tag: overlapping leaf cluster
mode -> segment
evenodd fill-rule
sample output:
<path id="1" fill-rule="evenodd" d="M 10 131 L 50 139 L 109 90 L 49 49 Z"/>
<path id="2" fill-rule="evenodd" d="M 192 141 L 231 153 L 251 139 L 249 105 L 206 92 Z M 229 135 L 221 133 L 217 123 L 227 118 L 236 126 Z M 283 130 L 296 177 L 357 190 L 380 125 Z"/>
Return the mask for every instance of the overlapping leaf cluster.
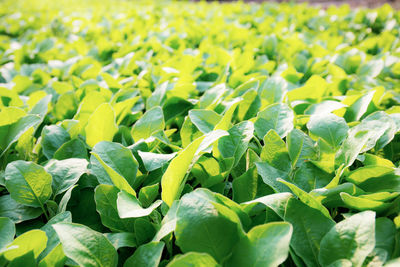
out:
<path id="1" fill-rule="evenodd" d="M 5 266 L 267 266 L 397 266 L 400 261 L 400 169 L 400 13 L 387 5 L 375 10 L 352 10 L 347 6 L 323 10 L 303 5 L 189 3 L 177 2 L 137 3 L 129 1 L 6 1 L 0 6 L 0 265 Z"/>

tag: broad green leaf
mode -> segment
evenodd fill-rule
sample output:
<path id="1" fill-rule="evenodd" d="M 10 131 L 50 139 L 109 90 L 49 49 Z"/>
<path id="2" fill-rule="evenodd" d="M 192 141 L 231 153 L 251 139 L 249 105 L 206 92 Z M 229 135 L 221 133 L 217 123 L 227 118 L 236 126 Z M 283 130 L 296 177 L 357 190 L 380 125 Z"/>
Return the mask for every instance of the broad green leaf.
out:
<path id="1" fill-rule="evenodd" d="M 54 154 L 53 158 L 58 160 L 62 160 L 70 158 L 80 158 L 87 159 L 87 150 L 84 142 L 79 139 L 76 138 L 64 143 L 58 148 Z"/>
<path id="2" fill-rule="evenodd" d="M 209 89 L 201 96 L 199 101 L 200 105 L 200 108 L 205 108 L 212 109 L 217 103 L 221 101 L 221 97 L 226 93 L 227 89 L 225 84 L 219 84 Z"/>
<path id="3" fill-rule="evenodd" d="M 339 259 L 349 259 L 355 267 L 363 266 L 362 265 L 365 259 L 375 246 L 375 213 L 371 211 L 363 211 L 365 212 L 358 213 L 338 223 L 327 233 L 321 241 L 320 248 L 319 260 L 322 265 L 328 265 Z"/>
<path id="4" fill-rule="evenodd" d="M 64 264 L 67 259 L 63 251 L 63 248 L 61 244 L 59 243 L 48 255 L 39 262 L 38 267 L 61 267 L 65 266 Z"/>
<path id="5" fill-rule="evenodd" d="M 189 267 L 193 266 L 204 267 L 220 267 L 220 266 L 215 260 L 215 259 L 208 254 L 206 253 L 192 252 L 188 252 L 188 253 L 181 255 L 177 255 L 172 261 L 168 263 L 167 267 Z"/>
<path id="6" fill-rule="evenodd" d="M 75 185 L 83 174 L 87 172 L 87 167 L 88 163 L 86 159 L 78 159 L 71 158 L 71 159 L 60 160 L 60 161 L 56 160 L 52 160 L 45 166 L 45 170 L 52 176 L 52 189 L 55 196 L 64 192 L 68 190 L 71 186 Z"/>
<path id="7" fill-rule="evenodd" d="M 343 164 L 345 168 L 351 166 L 354 162 L 361 151 L 366 144 L 369 138 L 369 132 L 365 131 L 355 133 L 353 132 L 349 133 L 348 137 L 345 139 L 335 156 L 335 166 L 338 167 Z"/>
<path id="8" fill-rule="evenodd" d="M 265 161 L 275 168 L 276 168 L 282 171 L 286 171 L 290 169 L 291 166 L 290 159 L 285 142 L 281 138 L 274 130 L 270 130 L 264 137 L 263 142 L 264 140 L 264 145 L 261 151 L 260 156 L 261 160 Z"/>
<path id="9" fill-rule="evenodd" d="M 102 184 L 97 186 L 95 190 L 95 194 L 96 210 L 100 214 L 101 220 L 103 225 L 109 228 L 114 231 L 129 232 L 133 232 L 134 220 L 130 219 L 124 219 L 120 218 L 118 214 L 117 203 L 118 194 L 120 190 L 116 187 L 111 185 L 106 185 Z"/>
<path id="10" fill-rule="evenodd" d="M 258 113 L 257 118 L 254 124 L 255 131 L 258 137 L 262 138 L 272 129 L 276 131 L 280 137 L 284 137 L 293 129 L 294 125 L 293 126 L 294 115 L 293 111 L 285 104 L 276 103 L 269 106 L 263 110 Z"/>
<path id="11" fill-rule="evenodd" d="M 369 179 L 393 173 L 395 169 L 391 167 L 369 165 L 371 166 L 367 166 L 358 168 L 350 173 L 346 179 L 347 180 L 355 184 L 359 184 L 368 180 Z"/>
<path id="12" fill-rule="evenodd" d="M 298 129 L 294 129 L 288 133 L 287 140 L 287 144 L 289 156 L 291 160 L 292 167 L 294 167 L 298 164 L 305 160 L 310 161 L 308 160 L 316 159 L 317 155 L 317 149 L 314 143 L 310 137 Z"/>
<path id="13" fill-rule="evenodd" d="M 339 147 L 342 141 L 346 138 L 349 127 L 347 125 L 344 119 L 333 114 L 317 115 L 319 114 L 311 116 L 310 120 L 307 124 L 307 127 L 312 134 L 322 138 L 335 148 L 335 149 Z"/>
<path id="14" fill-rule="evenodd" d="M 256 162 L 255 165 L 256 165 L 258 174 L 260 175 L 264 183 L 271 187 L 273 190 L 279 193 L 282 192 L 289 192 L 289 188 L 281 183 L 276 179 L 280 178 L 286 180 L 288 176 L 288 173 L 275 168 L 266 162 Z"/>
<path id="15" fill-rule="evenodd" d="M 8 245 L 8 247 L 17 246 L 17 248 L 15 249 L 4 252 L 3 256 L 9 261 L 11 261 L 33 250 L 34 257 L 37 258 L 41 252 L 45 249 L 46 245 L 47 239 L 45 232 L 40 230 L 32 230 L 24 233 L 16 238 L 12 243 Z"/>
<path id="16" fill-rule="evenodd" d="M 52 185 L 52 178 L 50 174 L 46 172 L 43 167 L 32 162 L 20 161 L 15 161 L 7 165 L 5 173 L 6 183 L 7 190 L 10 192 L 12 198 L 16 201 L 22 204 L 33 207 L 44 207 L 44 203 L 49 199 L 52 193 L 51 183 Z"/>
<path id="17" fill-rule="evenodd" d="M 258 176 L 257 171 L 255 167 L 253 167 L 240 176 L 234 179 L 232 183 L 233 196 L 233 200 L 238 203 L 242 203 L 243 202 L 252 200 L 256 197 L 257 193 L 258 181 Z"/>
<path id="18" fill-rule="evenodd" d="M 249 205 L 259 203 L 264 205 L 271 209 L 278 215 L 283 219 L 284 218 L 286 209 L 288 202 L 294 196 L 290 193 L 276 193 L 274 194 L 273 194 L 262 197 L 256 199 L 242 204 L 243 205 Z"/>
<path id="19" fill-rule="evenodd" d="M 218 149 L 223 158 L 228 158 L 233 157 L 235 158 L 235 162 L 233 166 L 234 167 L 236 166 L 248 147 L 249 142 L 253 136 L 254 129 L 254 125 L 249 121 L 244 121 L 235 125 L 228 130 L 229 135 L 221 138 L 218 142 Z"/>
<path id="20" fill-rule="evenodd" d="M 171 161 L 167 169 L 162 177 L 161 183 L 162 191 L 161 193 L 162 199 L 167 205 L 171 206 L 173 201 L 178 198 L 181 193 L 183 186 L 185 182 L 185 178 L 186 174 L 190 171 L 191 166 L 197 159 L 198 155 L 208 148 L 212 144 L 216 141 L 223 136 L 227 135 L 227 132 L 220 130 L 216 130 L 218 131 L 213 131 L 203 136 L 198 138 L 194 141 L 182 151 L 178 152 L 177 156 Z"/>
<path id="21" fill-rule="evenodd" d="M 13 223 L 20 223 L 20 222 L 36 218 L 40 216 L 43 212 L 44 211 L 40 208 L 35 208 L 27 206 L 24 205 L 17 202 L 13 199 L 12 199 L 10 195 L 5 195 L 0 197 L 0 216 L 9 218 L 15 222 Z"/>
<path id="22" fill-rule="evenodd" d="M 49 126 L 45 126 L 42 131 L 41 138 L 42 136 L 42 143 L 41 141 L 43 154 L 49 159 L 53 158 L 54 155 L 57 150 L 65 143 L 70 140 L 70 136 L 68 132 L 66 130 L 59 126 L 55 125 L 51 125 Z"/>
<path id="23" fill-rule="evenodd" d="M 374 177 L 370 177 L 366 180 L 361 183 L 357 184 L 360 188 L 368 192 L 399 192 L 400 186 L 400 173 L 399 169 L 395 169 L 394 171 L 380 176 Z"/>
<path id="24" fill-rule="evenodd" d="M 389 219 L 384 217 L 381 217 L 376 219 L 375 224 L 375 249 L 382 249 L 387 252 L 387 257 L 389 260 L 392 256 L 394 249 L 395 245 L 396 227 L 392 220 Z"/>
<path id="25" fill-rule="evenodd" d="M 123 191 L 118 193 L 117 204 L 118 213 L 120 218 L 133 218 L 142 217 L 150 215 L 153 211 L 154 210 L 162 204 L 162 200 L 158 200 L 152 204 L 147 208 L 143 208 L 140 203 L 138 199 L 134 196 Z"/>
<path id="26" fill-rule="evenodd" d="M 369 91 L 368 93 L 364 94 L 363 94 L 351 105 L 347 108 L 346 112 L 343 117 L 348 122 L 350 122 L 360 120 L 367 110 L 368 106 L 372 100 L 372 99 L 374 95 L 375 91 Z"/>
<path id="27" fill-rule="evenodd" d="M 102 158 L 96 153 L 92 151 L 92 155 L 99 161 L 101 165 L 109 176 L 111 181 L 118 189 L 127 191 L 127 192 L 131 194 L 136 195 L 135 191 L 133 189 L 124 177 L 122 176 L 112 168 L 104 162 Z"/>
<path id="28" fill-rule="evenodd" d="M 30 251 L 26 253 L 18 257 L 17 257 L 11 261 L 10 262 L 7 266 L 10 267 L 29 266 L 35 266 L 36 264 L 36 262 L 33 251 Z"/>
<path id="29" fill-rule="evenodd" d="M 133 233 L 123 232 L 121 233 L 106 233 L 104 234 L 113 245 L 116 248 L 114 249 L 118 249 L 124 247 L 136 247 L 135 234 Z"/>
<path id="30" fill-rule="evenodd" d="M 305 110 L 304 114 L 311 115 L 315 115 L 317 116 L 325 114 L 329 114 L 334 111 L 343 108 L 347 106 L 342 103 L 337 101 L 330 100 L 326 100 L 319 103 L 314 104 L 310 106 Z"/>
<path id="31" fill-rule="evenodd" d="M 159 183 L 158 183 L 151 185 L 142 187 L 140 190 L 138 200 L 139 198 L 140 203 L 141 203 L 145 206 L 149 206 L 152 204 L 159 194 Z"/>
<path id="32" fill-rule="evenodd" d="M 132 129 L 132 135 L 135 142 L 139 141 L 141 139 L 146 139 L 153 135 L 154 133 L 164 129 L 165 125 L 163 111 L 159 106 L 156 106 L 145 113 L 134 125 Z"/>
<path id="33" fill-rule="evenodd" d="M 175 234 L 176 238 L 176 243 L 184 253 L 189 252 L 202 252 L 207 253 L 214 257 L 217 261 L 222 261 L 227 258 L 238 241 L 243 234 L 242 232 L 240 220 L 235 212 L 223 205 L 206 199 L 200 194 L 195 191 L 185 195 L 181 198 L 179 206 L 177 210 L 177 217 Z"/>
<path id="34" fill-rule="evenodd" d="M 233 99 L 228 105 L 227 108 L 224 113 L 221 119 L 215 127 L 214 130 L 222 130 L 226 131 L 231 128 L 230 127 L 233 115 L 237 107 L 241 101 L 241 99 L 239 98 L 235 98 L 237 99 Z"/>
<path id="35" fill-rule="evenodd" d="M 283 222 L 275 222 L 257 226 L 251 229 L 244 238 L 240 240 L 233 250 L 232 255 L 229 261 L 229 266 L 257 266 L 261 267 L 274 266 L 278 266 L 285 261 L 288 256 L 289 250 L 289 245 L 292 234 L 292 227 L 289 223 Z"/>
<path id="36" fill-rule="evenodd" d="M 42 118 L 36 115 L 28 115 L 21 118 L 17 121 L 11 124 L 0 126 L 0 147 L 1 151 L 0 158 L 4 155 L 6 151 L 10 148 L 12 144 L 16 142 L 26 131 L 32 127 L 36 127 L 42 122 Z"/>
<path id="37" fill-rule="evenodd" d="M 177 210 L 179 205 L 179 201 L 174 201 L 167 213 L 164 217 L 161 223 L 160 228 L 154 237 L 152 241 L 159 241 L 174 231 L 175 231 L 176 227 L 177 217 Z"/>
<path id="38" fill-rule="evenodd" d="M 96 144 L 92 151 L 91 164 L 91 169 L 94 174 L 98 179 L 99 183 L 106 184 L 115 184 L 115 180 L 121 179 L 125 180 L 131 187 L 135 183 L 138 166 L 138 163 L 134 157 L 130 149 L 125 147 L 118 143 L 104 141 Z M 97 158 L 100 157 L 103 163 Z"/>
<path id="39" fill-rule="evenodd" d="M 48 239 L 47 240 L 46 248 L 44 250 L 41 254 L 39 258 L 39 260 L 41 260 L 53 253 L 55 253 L 54 257 L 55 256 L 59 255 L 59 253 L 55 251 L 56 247 L 60 244 L 60 241 L 55 231 L 52 226 L 53 225 L 60 222 L 72 222 L 72 217 L 70 212 L 69 211 L 65 211 L 60 213 L 53 217 L 42 227 L 39 229 L 45 232 Z M 52 256 L 51 256 L 45 261 L 49 261 Z M 61 248 L 62 255 L 64 256 L 64 254 Z"/>
<path id="40" fill-rule="evenodd" d="M 358 197 L 349 195 L 348 193 L 343 192 L 341 193 L 340 194 L 341 198 L 346 206 L 346 207 L 360 211 L 372 210 L 373 211 L 379 212 L 383 211 L 387 209 L 391 206 L 391 204 L 380 201 L 373 200 L 366 198 Z"/>
<path id="41" fill-rule="evenodd" d="M 73 185 L 65 192 L 58 205 L 58 208 L 57 212 L 60 213 L 66 211 L 68 203 L 71 198 L 72 192 L 73 189 L 79 185 Z"/>
<path id="42" fill-rule="evenodd" d="M 397 131 L 397 127 L 395 122 L 389 115 L 382 111 L 378 111 L 371 114 L 364 119 L 363 119 L 361 123 L 353 128 L 359 128 L 359 130 L 368 130 L 373 133 L 368 141 L 367 146 L 363 151 L 366 151 L 374 147 L 377 151 L 384 147 L 391 142 L 395 135 Z"/>
<path id="43" fill-rule="evenodd" d="M 211 132 L 221 119 L 222 117 L 218 114 L 215 112 L 211 110 L 201 110 L 193 109 L 189 111 L 189 117 L 191 121 L 201 132 L 205 134 L 209 132 Z"/>
<path id="44" fill-rule="evenodd" d="M 168 162 L 176 156 L 176 153 L 166 154 L 158 154 L 150 152 L 146 152 L 138 151 L 138 153 L 143 162 L 144 166 L 148 172 L 153 171 L 161 167 L 166 163 Z"/>
<path id="45" fill-rule="evenodd" d="M 300 200 L 311 208 L 317 209 L 317 210 L 321 211 L 322 214 L 328 218 L 331 219 L 331 217 L 328 210 L 317 200 L 310 194 L 304 191 L 295 185 L 286 181 L 281 179 L 276 179 L 280 182 L 284 184 L 288 187 L 289 187 L 293 194 L 297 196 Z"/>
<path id="46" fill-rule="evenodd" d="M 160 242 L 151 242 L 137 248 L 137 249 L 132 256 L 127 259 L 124 264 L 124 267 L 157 267 L 160 261 L 161 257 L 164 247 L 164 243 Z"/>
<path id="47" fill-rule="evenodd" d="M 112 141 L 114 135 L 118 129 L 115 122 L 115 115 L 111 105 L 107 103 L 104 103 L 99 106 L 89 118 L 88 123 L 85 128 L 86 138 L 86 142 L 90 147 L 94 147 L 98 142 L 103 141 Z"/>
<path id="48" fill-rule="evenodd" d="M 325 93 L 328 84 L 327 84 L 326 80 L 321 77 L 317 75 L 312 75 L 307 81 L 304 86 L 295 89 L 288 92 L 287 96 L 290 102 L 296 100 L 309 98 L 310 99 L 320 100 Z"/>
<path id="49" fill-rule="evenodd" d="M 14 240 L 15 232 L 15 226 L 14 222 L 10 219 L 6 217 L 0 217 L 0 251 L 6 247 L 8 245 Z"/>
<path id="50" fill-rule="evenodd" d="M 326 233 L 328 233 L 335 224 L 333 220 L 328 218 L 322 214 L 322 212 L 316 209 L 312 208 L 293 198 L 290 198 L 287 204 L 285 212 L 284 220 L 292 224 L 293 228 L 293 233 L 290 245 L 294 251 L 304 262 L 308 266 L 319 266 L 319 262 L 318 257 L 320 249 L 320 243 Z"/>
<path id="51" fill-rule="evenodd" d="M 81 266 L 100 266 L 108 267 L 117 266 L 118 258 L 116 250 L 108 239 L 100 233 L 93 230 L 83 225 L 72 223 L 58 223 L 53 226 L 60 239 L 65 255 L 77 263 Z"/>
<path id="52" fill-rule="evenodd" d="M 279 76 L 274 76 L 276 77 L 271 77 L 265 80 L 265 81 L 260 87 L 258 90 L 260 97 L 268 103 L 270 104 L 283 102 L 282 101 L 284 96 L 287 90 L 287 81 L 281 77 Z"/>

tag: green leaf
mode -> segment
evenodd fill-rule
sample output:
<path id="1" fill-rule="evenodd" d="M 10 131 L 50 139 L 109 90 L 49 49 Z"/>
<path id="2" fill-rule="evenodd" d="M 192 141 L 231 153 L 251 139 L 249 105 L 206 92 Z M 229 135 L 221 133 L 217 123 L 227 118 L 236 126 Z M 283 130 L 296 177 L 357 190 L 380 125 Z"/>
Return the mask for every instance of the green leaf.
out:
<path id="1" fill-rule="evenodd" d="M 43 212 L 44 211 L 40 208 L 35 208 L 27 206 L 24 205 L 17 202 L 13 199 L 12 199 L 10 195 L 5 195 L 0 197 L 0 216 L 9 218 L 15 222 L 13 223 L 20 223 L 20 222 L 36 218 L 42 214 Z"/>
<path id="2" fill-rule="evenodd" d="M 361 119 L 361 117 L 365 114 L 370 103 L 371 102 L 374 95 L 375 91 L 369 91 L 368 93 L 364 94 L 361 95 L 352 105 L 347 108 L 346 112 L 343 117 L 348 122 L 356 121 Z"/>
<path id="3" fill-rule="evenodd" d="M 282 183 L 289 187 L 293 194 L 297 196 L 300 200 L 311 208 L 317 209 L 317 210 L 321 211 L 322 214 L 328 218 L 331 219 L 331 217 L 328 210 L 317 200 L 310 194 L 304 191 L 295 185 L 293 184 L 278 178 L 277 180 Z"/>
<path id="4" fill-rule="evenodd" d="M 206 253 L 191 252 L 184 254 L 175 256 L 173 260 L 169 263 L 168 263 L 167 267 L 190 267 L 194 266 L 201 267 L 220 267 L 220 265 L 215 261 L 213 257 Z"/>
<path id="5" fill-rule="evenodd" d="M 75 138 L 61 145 L 54 154 L 53 158 L 58 160 L 62 160 L 70 158 L 78 158 L 87 159 L 87 150 L 84 142 L 79 139 Z"/>
<path id="6" fill-rule="evenodd" d="M 164 247 L 164 243 L 162 242 L 150 242 L 150 243 L 143 245 L 139 247 L 138 248 L 133 255 L 126 260 L 124 264 L 124 267 L 157 267 L 160 261 L 161 257 Z"/>
<path id="7" fill-rule="evenodd" d="M 346 207 L 360 211 L 373 210 L 371 211 L 381 212 L 387 209 L 391 206 L 391 204 L 365 198 L 348 195 L 350 194 L 343 192 L 339 194 L 344 203 Z"/>
<path id="8" fill-rule="evenodd" d="M 176 156 L 176 153 L 166 154 L 158 154 L 150 152 L 146 152 L 138 151 L 138 153 L 143 162 L 145 169 L 150 172 L 162 167 L 164 164 L 168 162 Z"/>
<path id="9" fill-rule="evenodd" d="M 253 138 L 254 126 L 252 122 L 248 121 L 244 121 L 235 125 L 230 129 L 228 131 L 229 135 L 221 138 L 218 142 L 218 149 L 223 158 L 228 158 L 233 157 L 235 158 L 235 162 L 233 166 L 234 167 L 237 165 L 240 159 L 248 148 L 249 141 Z"/>
<path id="10" fill-rule="evenodd" d="M 183 150 L 179 152 L 175 158 L 171 161 L 161 180 L 162 194 L 161 192 L 162 199 L 166 204 L 170 206 L 174 200 L 178 198 L 181 193 L 183 186 L 185 182 L 185 175 L 190 171 L 192 163 L 193 165 L 197 159 L 198 155 L 208 148 L 212 144 L 216 141 L 223 136 L 227 135 L 227 132 L 220 130 L 210 132 L 206 135 L 199 137 Z"/>
<path id="11" fill-rule="evenodd" d="M 0 147 L 1 151 L 0 158 L 4 155 L 6 151 L 10 148 L 12 144 L 16 142 L 26 131 L 32 127 L 36 127 L 42 122 L 42 118 L 36 115 L 28 115 L 21 118 L 17 121 L 11 124 L 0 126 Z"/>
<path id="12" fill-rule="evenodd" d="M 390 174 L 392 174 L 395 170 L 394 168 L 385 166 L 378 166 L 371 165 L 367 166 L 358 168 L 350 173 L 346 179 L 347 180 L 355 184 L 360 184 L 372 178 L 379 177 Z"/>
<path id="13" fill-rule="evenodd" d="M 327 88 L 328 84 L 325 79 L 317 75 L 312 75 L 307 81 L 304 86 L 295 89 L 288 92 L 287 96 L 290 102 L 291 101 L 302 99 L 311 99 L 320 100 L 325 93 L 325 92 Z"/>
<path id="14" fill-rule="evenodd" d="M 29 266 L 35 266 L 36 264 L 36 262 L 33 251 L 30 251 L 26 253 L 18 257 L 17 257 L 11 261 L 10 262 L 7 266 L 10 267 Z"/>
<path id="15" fill-rule="evenodd" d="M 78 159 L 71 158 L 71 159 L 60 160 L 60 161 L 56 160 L 52 160 L 45 166 L 45 170 L 52 176 L 52 189 L 55 196 L 62 193 L 66 191 L 78 182 L 79 178 L 85 173 L 87 172 L 87 167 L 88 163 L 86 159 Z"/>
<path id="16" fill-rule="evenodd" d="M 108 267 L 117 266 L 118 256 L 115 248 L 107 238 L 101 234 L 83 225 L 72 223 L 59 223 L 52 225 L 60 239 L 65 255 L 77 263 L 81 266 L 91 266 Z"/>
<path id="17" fill-rule="evenodd" d="M 285 212 L 284 220 L 292 224 L 293 228 L 293 233 L 291 241 L 291 246 L 296 254 L 302 259 L 307 266 L 319 266 L 318 256 L 320 249 L 320 243 L 323 238 L 335 224 L 335 222 L 323 215 L 321 211 L 310 207 L 291 197 L 287 204 Z"/>
<path id="18" fill-rule="evenodd" d="M 10 193 L 12 198 L 16 201 L 22 204 L 33 207 L 44 207 L 44 203 L 49 199 L 52 193 L 51 183 L 52 185 L 52 178 L 50 174 L 46 172 L 43 167 L 32 162 L 20 161 L 15 161 L 7 165 L 5 173 L 6 185 L 7 189 Z"/>
<path id="19" fill-rule="evenodd" d="M 91 165 L 91 169 L 94 174 L 98 179 L 99 183 L 104 184 L 115 184 L 117 179 L 118 180 L 122 179 L 131 186 L 134 185 L 138 168 L 138 163 L 134 157 L 130 149 L 125 147 L 118 143 L 104 141 L 98 143 L 93 149 L 91 153 L 92 155 L 90 159 Z M 101 158 L 101 161 L 97 158 Z M 127 191 L 129 190 L 123 189 Z"/>
<path id="20" fill-rule="evenodd" d="M 65 266 L 64 264 L 67 259 L 63 251 L 62 245 L 60 244 L 58 244 L 47 256 L 40 261 L 38 267 L 61 267 Z"/>
<path id="21" fill-rule="evenodd" d="M 113 245 L 115 248 L 116 249 L 122 248 L 125 247 L 136 247 L 135 234 L 126 232 L 121 232 L 123 233 L 106 233 L 104 234 L 107 238 Z"/>
<path id="22" fill-rule="evenodd" d="M 350 131 L 348 137 L 344 141 L 335 156 L 335 166 L 338 167 L 344 163 L 344 167 L 348 167 L 352 165 L 356 159 L 358 155 L 366 144 L 369 138 L 369 133 L 366 131 L 357 132 L 355 133 Z"/>
<path id="23" fill-rule="evenodd" d="M 118 194 L 120 190 L 114 186 L 101 184 L 97 186 L 95 190 L 95 194 L 96 210 L 100 214 L 101 220 L 103 225 L 109 228 L 114 231 L 133 232 L 134 220 L 130 219 L 123 219 L 119 217 L 118 213 L 117 204 Z"/>
<path id="24" fill-rule="evenodd" d="M 288 151 L 292 166 L 294 167 L 298 164 L 303 162 L 305 160 L 309 161 L 317 158 L 317 149 L 314 143 L 310 137 L 298 129 L 294 129 L 288 133 L 287 139 L 287 143 Z"/>
<path id="25" fill-rule="evenodd" d="M 162 200 L 158 200 L 152 204 L 147 208 L 142 208 L 140 203 L 138 199 L 134 196 L 123 191 L 118 193 L 117 204 L 118 213 L 120 218 L 133 218 L 142 217 L 150 215 L 153 211 L 154 210 L 162 204 Z"/>
<path id="26" fill-rule="evenodd" d="M 103 167 L 110 178 L 111 181 L 118 189 L 127 191 L 131 194 L 136 195 L 135 191 L 133 189 L 126 179 L 106 163 L 103 160 L 98 154 L 92 151 L 92 155 L 99 161 L 102 167 Z"/>
<path id="27" fill-rule="evenodd" d="M 241 203 L 247 201 L 253 200 L 256 196 L 257 192 L 258 180 L 258 176 L 257 171 L 255 167 L 253 167 L 240 176 L 234 179 L 232 183 L 233 196 L 233 200 L 236 202 Z"/>
<path id="28" fill-rule="evenodd" d="M 70 136 L 69 133 L 60 126 L 55 125 L 51 125 L 49 126 L 45 126 L 42 131 L 41 138 L 42 136 L 42 143 L 41 141 L 43 154 L 49 159 L 53 158 L 54 155 L 57 150 L 65 143 L 70 140 Z"/>
<path id="29" fill-rule="evenodd" d="M 290 193 L 277 193 L 273 194 L 262 197 L 256 199 L 242 204 L 243 205 L 247 205 L 251 207 L 252 205 L 257 204 L 259 203 L 264 205 L 271 209 L 279 216 L 283 219 L 285 215 L 287 205 L 289 201 L 294 196 Z"/>
<path id="30" fill-rule="evenodd" d="M 14 240 L 15 232 L 15 226 L 14 222 L 10 219 L 6 217 L 0 217 L 0 251 L 8 245 Z"/>
<path id="31" fill-rule="evenodd" d="M 70 212 L 69 211 L 65 211 L 58 214 L 50 219 L 40 230 L 44 231 L 45 232 L 48 239 L 47 242 L 46 247 L 39 257 L 39 260 L 41 260 L 54 252 L 56 257 L 59 253 L 56 251 L 54 251 L 56 248 L 60 243 L 60 241 L 55 231 L 52 226 L 57 223 L 62 222 L 72 222 L 72 217 Z M 49 261 L 52 256 L 51 256 L 45 261 Z M 64 254 L 61 248 L 62 255 L 65 255 Z"/>
<path id="32" fill-rule="evenodd" d="M 132 133 L 133 139 L 137 142 L 141 139 L 146 139 L 153 135 L 154 133 L 164 129 L 165 125 L 163 111 L 159 106 L 156 106 L 145 113 L 134 125 L 132 129 Z"/>
<path id="33" fill-rule="evenodd" d="M 36 230 L 32 230 L 25 233 L 17 237 L 12 243 L 7 246 L 10 247 L 15 246 L 18 248 L 4 252 L 3 256 L 9 261 L 11 261 L 33 250 L 34 258 L 37 258 L 41 252 L 45 249 L 46 245 L 47 239 L 45 232 L 40 230 Z"/>
<path id="34" fill-rule="evenodd" d="M 199 110 L 193 109 L 189 111 L 189 117 L 191 121 L 201 132 L 205 134 L 212 131 L 217 124 L 218 124 L 222 117 L 218 114 L 215 112 L 211 110 Z"/>
<path id="35" fill-rule="evenodd" d="M 71 187 L 65 192 L 58 205 L 58 209 L 57 212 L 60 213 L 66 211 L 68 203 L 71 198 L 72 192 L 73 189 L 79 185 L 75 185 Z"/>
<path id="36" fill-rule="evenodd" d="M 274 222 L 271 223 L 260 225 L 253 228 L 248 232 L 246 237 L 240 240 L 240 242 L 236 245 L 228 262 L 229 266 L 248 266 L 269 267 L 278 266 L 285 261 L 288 256 L 289 250 L 289 245 L 292 234 L 292 227 L 289 223 L 283 222 Z"/>
<path id="37" fill-rule="evenodd" d="M 264 137 L 263 142 L 264 140 L 264 145 L 261 151 L 260 157 L 262 161 L 266 161 L 271 166 L 282 171 L 289 171 L 291 166 L 289 154 L 285 143 L 278 134 L 274 130 L 270 130 Z"/>
<path id="38" fill-rule="evenodd" d="M 115 115 L 111 105 L 107 103 L 103 103 L 98 107 L 90 117 L 87 124 L 85 128 L 86 136 L 86 142 L 90 147 L 94 147 L 98 142 L 103 141 L 112 141 L 113 138 L 118 129 L 115 120 Z"/>
<path id="39" fill-rule="evenodd" d="M 392 220 L 389 219 L 385 217 L 381 217 L 376 219 L 375 224 L 375 236 L 376 240 L 375 244 L 375 248 L 382 249 L 386 251 L 388 255 L 387 254 L 389 260 L 392 256 L 395 246 L 396 242 L 395 238 L 396 234 L 396 227 Z"/>
<path id="40" fill-rule="evenodd" d="M 227 258 L 238 241 L 243 234 L 241 228 L 240 220 L 235 212 L 223 205 L 204 198 L 200 192 L 197 190 L 185 195 L 181 198 L 179 206 L 177 210 L 177 218 L 175 234 L 176 238 L 176 243 L 184 253 L 192 251 L 197 252 L 204 252 L 209 254 L 215 258 L 219 262 Z"/>
<path id="41" fill-rule="evenodd" d="M 289 189 L 284 185 L 277 180 L 278 178 L 282 178 L 283 180 L 287 179 L 288 175 L 288 173 L 277 169 L 272 166 L 266 162 L 256 162 L 255 164 L 257 168 L 258 173 L 261 177 L 264 183 L 271 187 L 274 191 L 278 192 L 289 192 Z"/>
<path id="42" fill-rule="evenodd" d="M 294 127 L 293 122 L 294 118 L 294 114 L 292 110 L 285 104 L 276 103 L 269 106 L 265 109 L 259 112 L 256 120 L 254 124 L 255 130 L 259 138 L 263 138 L 271 129 L 275 130 L 281 138 L 285 137 Z"/>
<path id="43" fill-rule="evenodd" d="M 336 224 L 324 237 L 321 241 L 321 247 L 319 257 L 320 263 L 323 265 L 328 265 L 339 259 L 347 259 L 351 261 L 354 267 L 358 267 L 361 266 L 368 255 L 375 248 L 375 213 L 371 211 L 365 211 L 354 215 Z"/>
<path id="44" fill-rule="evenodd" d="M 333 114 L 326 114 L 322 115 L 312 115 L 307 125 L 307 127 L 312 134 L 322 138 L 335 148 L 335 149 L 339 147 L 342 141 L 346 138 L 349 127 L 344 119 Z"/>

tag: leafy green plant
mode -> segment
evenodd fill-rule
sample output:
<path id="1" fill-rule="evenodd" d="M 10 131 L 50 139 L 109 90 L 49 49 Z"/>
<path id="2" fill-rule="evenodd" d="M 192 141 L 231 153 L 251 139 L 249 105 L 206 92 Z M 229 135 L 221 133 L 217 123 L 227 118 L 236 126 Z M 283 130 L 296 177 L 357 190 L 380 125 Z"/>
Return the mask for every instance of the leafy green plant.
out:
<path id="1" fill-rule="evenodd" d="M 289 3 L 263 4 L 156 1 L 44 1 L 4 0 L 0 6 L 0 266 L 169 266 L 286 266 L 398 266 L 400 261 L 400 13 L 387 5 L 374 9 L 352 9 L 348 6 L 321 8 Z"/>

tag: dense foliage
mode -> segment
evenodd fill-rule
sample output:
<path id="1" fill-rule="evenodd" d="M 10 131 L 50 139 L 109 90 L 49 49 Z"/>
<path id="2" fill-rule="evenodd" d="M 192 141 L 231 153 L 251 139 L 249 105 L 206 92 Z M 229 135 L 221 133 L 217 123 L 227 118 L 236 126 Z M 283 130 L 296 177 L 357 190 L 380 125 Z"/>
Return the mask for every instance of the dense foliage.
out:
<path id="1" fill-rule="evenodd" d="M 398 266 L 400 262 L 400 87 L 400 13 L 387 5 L 375 10 L 352 10 L 347 6 L 325 10 L 301 5 L 189 3 L 166 2 L 150 4 L 127 1 L 34 1 L 4 0 L 0 6 L 0 266 L 7 266 L 187 266 L 383 266 Z"/>

